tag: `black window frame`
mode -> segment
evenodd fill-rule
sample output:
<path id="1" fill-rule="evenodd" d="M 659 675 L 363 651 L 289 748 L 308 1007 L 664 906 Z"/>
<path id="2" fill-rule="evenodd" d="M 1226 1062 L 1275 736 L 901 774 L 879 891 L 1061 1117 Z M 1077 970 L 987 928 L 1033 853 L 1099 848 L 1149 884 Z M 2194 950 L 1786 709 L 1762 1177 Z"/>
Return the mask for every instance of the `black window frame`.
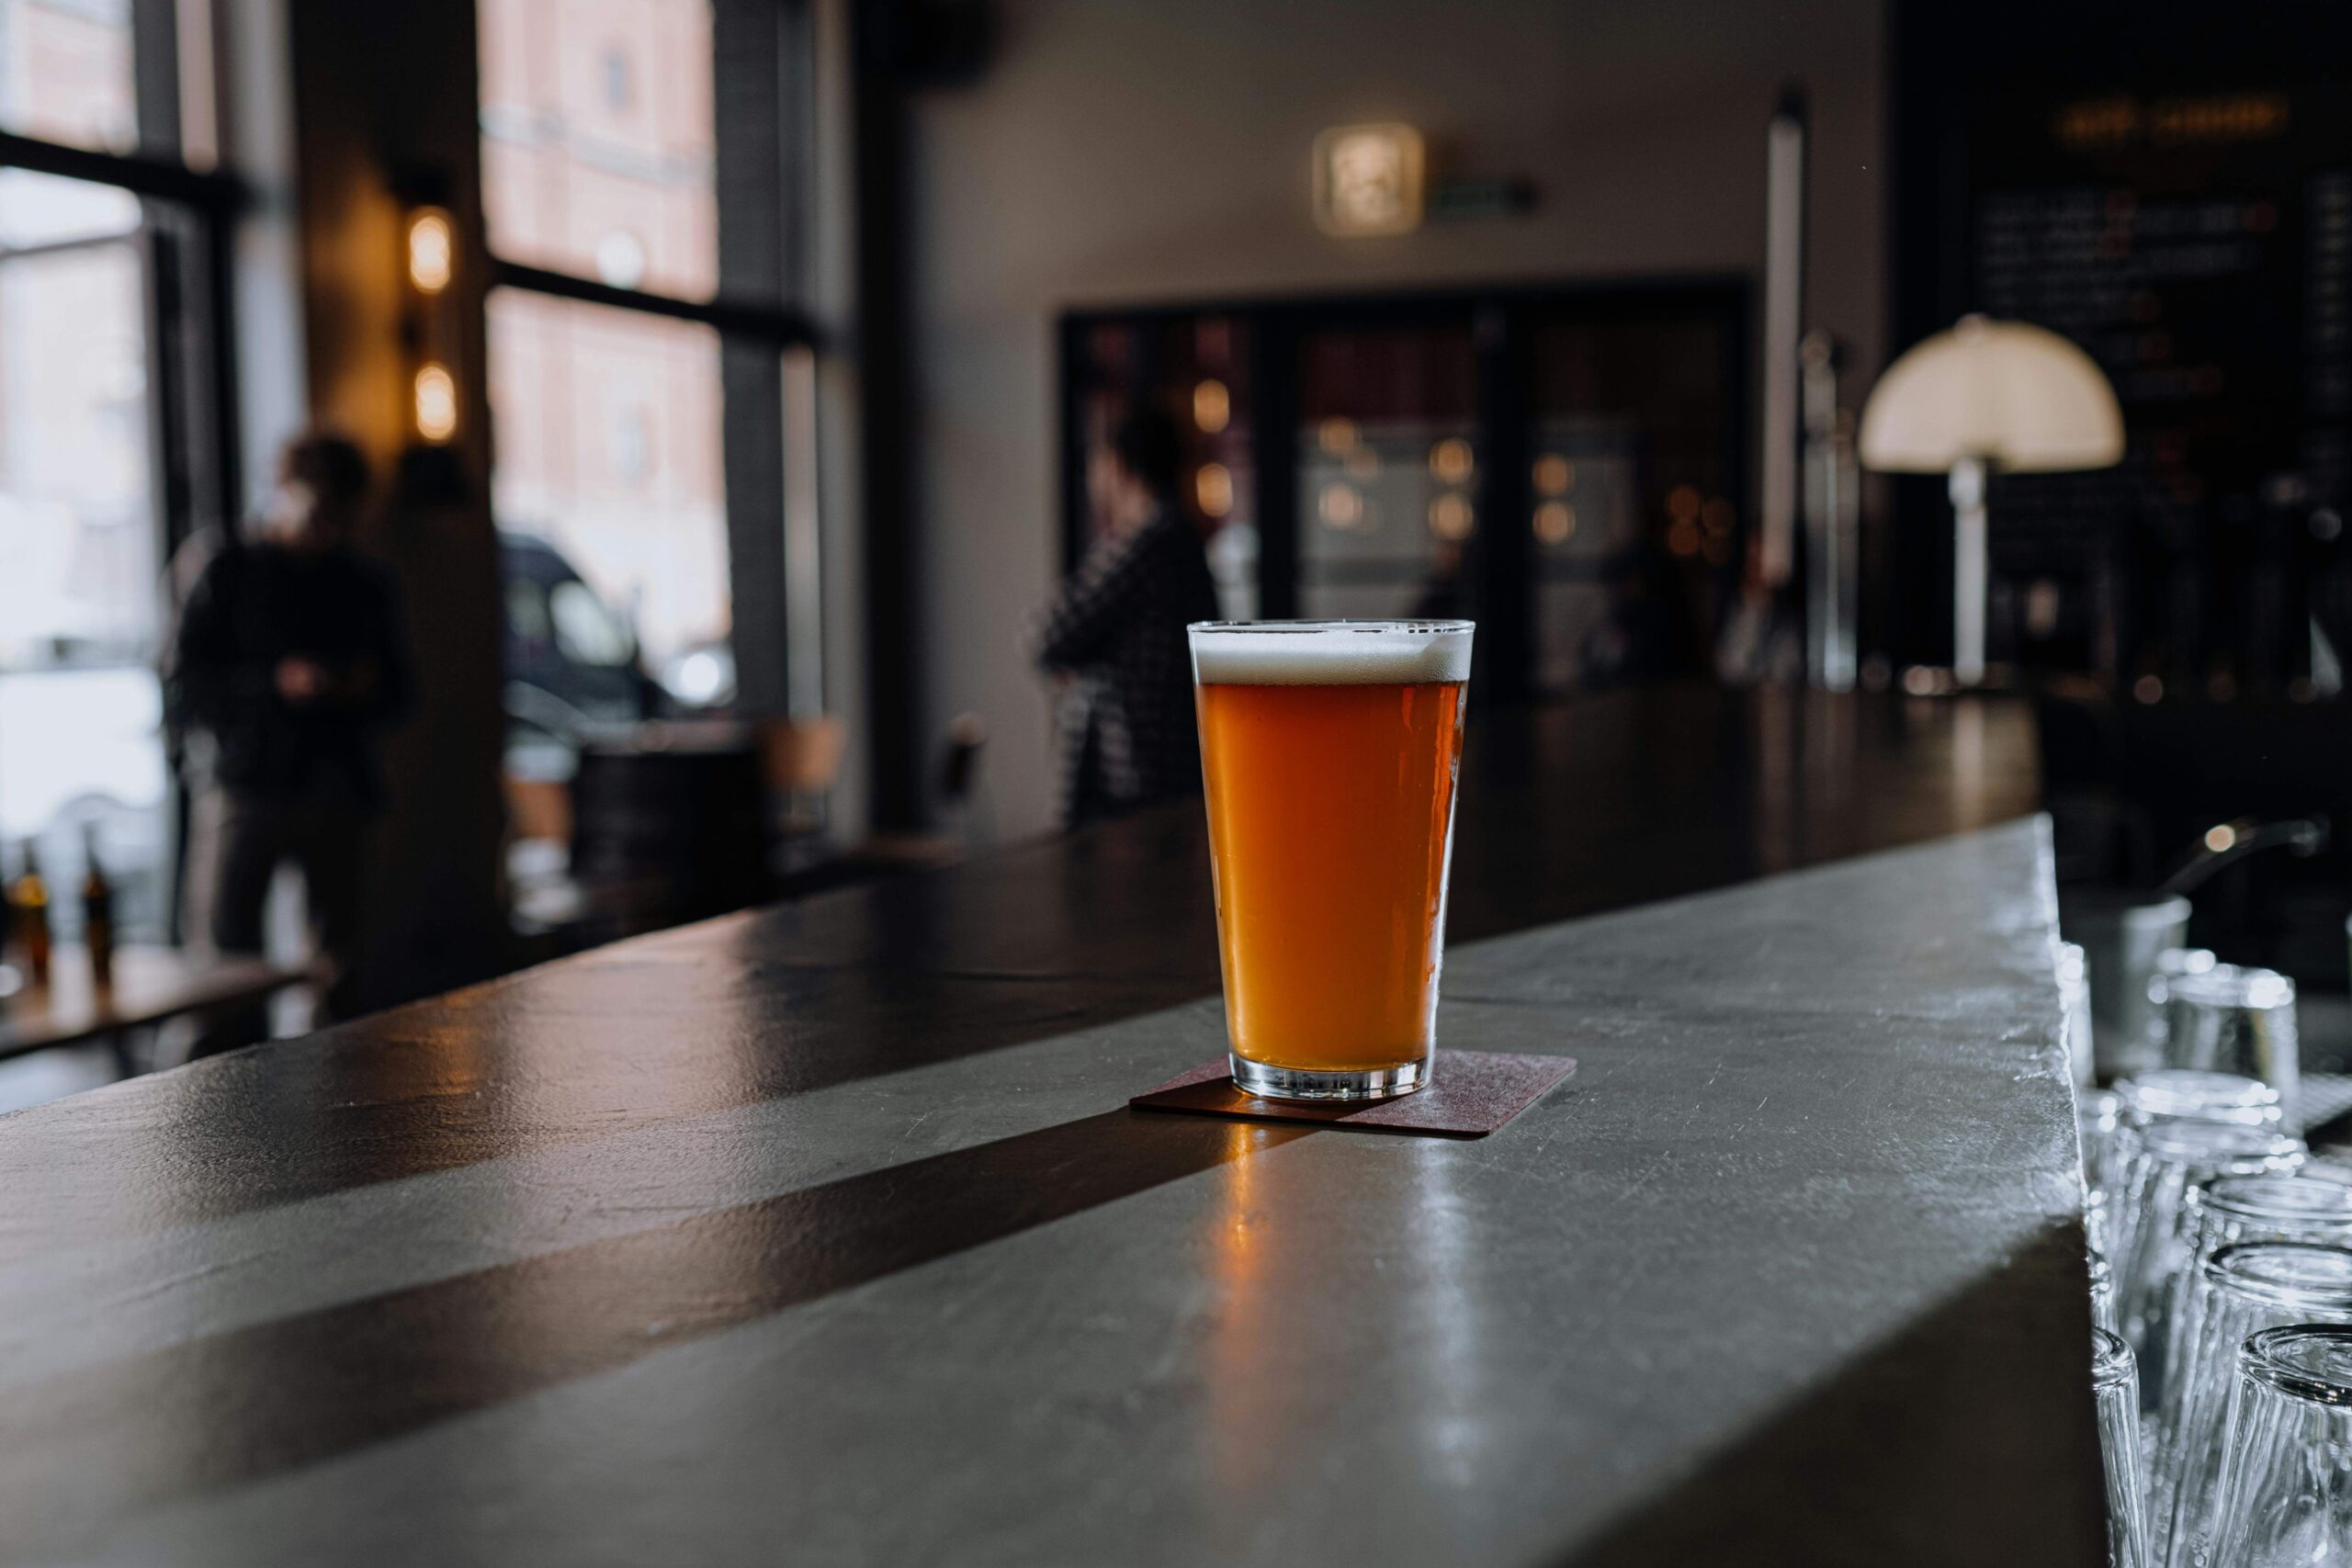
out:
<path id="1" fill-rule="evenodd" d="M 229 169 L 194 167 L 184 157 L 178 10 L 173 0 L 132 0 L 131 14 L 136 152 L 123 152 L 69 144 L 0 129 L 0 166 L 123 190 L 141 201 L 147 363 L 151 379 L 150 467 L 156 559 L 168 565 L 190 538 L 208 529 L 233 530 L 243 512 L 239 384 L 235 354 L 233 251 L 237 220 L 252 203 L 249 184 Z M 184 888 L 190 797 L 175 769 L 169 787 L 163 922 L 167 942 L 184 942 Z"/>
<path id="2" fill-rule="evenodd" d="M 228 525 L 242 509 L 232 314 L 232 245 L 234 220 L 247 204 L 247 186 L 228 172 L 193 169 L 172 155 L 107 153 L 0 130 L 0 166 L 125 190 L 141 201 L 141 242 L 147 253 L 149 365 L 155 382 L 155 423 L 151 434 L 159 558 L 166 559 L 192 535 L 209 525 Z M 143 47 L 134 55 L 142 76 L 154 66 L 152 52 Z M 162 134 L 141 130 L 142 143 L 172 145 Z M 133 14 L 141 22 L 158 8 L 142 3 Z"/>

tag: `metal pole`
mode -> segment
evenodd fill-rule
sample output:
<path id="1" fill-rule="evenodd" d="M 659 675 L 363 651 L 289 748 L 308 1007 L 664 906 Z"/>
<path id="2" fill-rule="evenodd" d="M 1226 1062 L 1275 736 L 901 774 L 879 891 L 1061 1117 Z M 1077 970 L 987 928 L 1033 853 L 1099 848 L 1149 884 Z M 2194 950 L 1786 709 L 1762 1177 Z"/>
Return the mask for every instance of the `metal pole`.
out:
<path id="1" fill-rule="evenodd" d="M 1986 469 L 1984 459 L 1971 457 L 1956 460 L 1950 470 L 1949 491 L 1955 515 L 1953 673 L 1962 685 L 1977 685 L 1984 676 L 1988 570 L 1987 513 L 1985 504 Z"/>
<path id="2" fill-rule="evenodd" d="M 1760 565 L 1765 583 L 1776 592 L 1789 583 L 1794 572 L 1801 480 L 1798 469 L 1801 441 L 1800 340 L 1803 333 L 1806 114 L 1802 92 L 1790 88 L 1768 130 L 1766 250 L 1764 309 L 1763 432 Z"/>

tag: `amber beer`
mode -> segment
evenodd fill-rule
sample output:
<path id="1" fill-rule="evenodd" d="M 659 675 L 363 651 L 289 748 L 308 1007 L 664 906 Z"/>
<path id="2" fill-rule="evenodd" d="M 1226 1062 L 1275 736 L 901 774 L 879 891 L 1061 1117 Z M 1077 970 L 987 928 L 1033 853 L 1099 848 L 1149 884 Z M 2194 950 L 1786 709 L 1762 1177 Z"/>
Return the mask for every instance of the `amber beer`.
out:
<path id="1" fill-rule="evenodd" d="M 1473 628 L 1470 622 L 1198 623 L 1191 631 L 1233 1075 L 1245 1090 L 1274 1098 L 1373 1099 L 1409 1093 L 1430 1080 L 1451 837 Z"/>

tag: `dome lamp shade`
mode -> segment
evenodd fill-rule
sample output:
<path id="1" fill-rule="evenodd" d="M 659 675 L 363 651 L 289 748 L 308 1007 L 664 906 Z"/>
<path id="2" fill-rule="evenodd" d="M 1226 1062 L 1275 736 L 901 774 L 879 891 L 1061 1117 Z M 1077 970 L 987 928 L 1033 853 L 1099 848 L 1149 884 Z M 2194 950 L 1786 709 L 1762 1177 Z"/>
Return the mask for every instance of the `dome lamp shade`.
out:
<path id="1" fill-rule="evenodd" d="M 1884 473 L 1947 473 L 1955 515 L 1954 675 L 1965 685 L 1984 679 L 1987 560 L 1986 479 L 1993 469 L 2019 473 L 2069 471 L 2111 467 L 2124 456 L 2125 434 L 2121 412 L 2109 380 L 2089 355 L 2057 333 L 2026 323 L 1971 315 L 1906 351 L 1883 374 L 1866 403 L 1858 441 L 1860 462 Z"/>

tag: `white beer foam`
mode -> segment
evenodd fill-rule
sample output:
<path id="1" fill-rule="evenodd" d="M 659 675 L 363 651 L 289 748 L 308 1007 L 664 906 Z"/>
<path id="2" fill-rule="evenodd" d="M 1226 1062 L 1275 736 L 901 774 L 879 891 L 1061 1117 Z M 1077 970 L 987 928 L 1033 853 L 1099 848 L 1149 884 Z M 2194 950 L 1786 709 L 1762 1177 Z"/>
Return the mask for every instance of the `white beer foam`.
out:
<path id="1" fill-rule="evenodd" d="M 1467 622 L 1304 622 L 1242 625 L 1203 623 L 1188 629 L 1196 681 L 1204 684 L 1388 684 L 1465 682 L 1469 675 L 1474 627 Z"/>

